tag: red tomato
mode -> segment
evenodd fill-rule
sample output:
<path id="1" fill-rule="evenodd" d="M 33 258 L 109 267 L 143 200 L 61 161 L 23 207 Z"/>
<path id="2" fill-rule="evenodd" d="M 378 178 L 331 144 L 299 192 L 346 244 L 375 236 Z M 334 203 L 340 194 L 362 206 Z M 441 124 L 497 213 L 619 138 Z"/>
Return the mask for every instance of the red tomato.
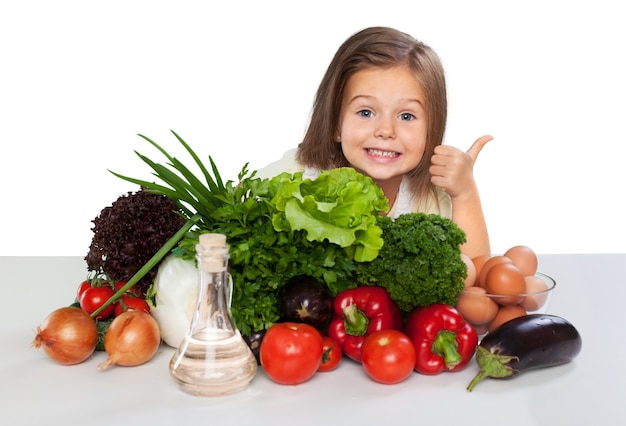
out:
<path id="1" fill-rule="evenodd" d="M 337 368 L 342 359 L 343 354 L 341 349 L 335 340 L 330 337 L 324 336 L 322 341 L 323 345 L 323 349 L 322 358 L 318 371 L 322 372 L 326 372 L 331 371 Z"/>
<path id="2" fill-rule="evenodd" d="M 127 295 L 123 295 L 115 304 L 114 311 L 114 315 L 118 316 L 122 313 L 128 310 L 140 310 L 150 314 L 150 307 L 145 299 L 140 298 Z"/>
<path id="3" fill-rule="evenodd" d="M 81 308 L 90 315 L 106 302 L 109 298 L 115 294 L 115 291 L 109 286 L 105 286 L 101 287 L 93 287 L 86 290 L 83 294 L 80 303 Z M 110 304 L 101 312 L 94 319 L 105 319 L 111 316 L 114 310 L 114 304 Z"/>
<path id="4" fill-rule="evenodd" d="M 135 284 L 128 289 L 125 293 L 137 297 L 142 297 L 141 291 Z M 123 281 L 115 281 L 114 285 L 116 292 L 123 288 L 127 283 Z"/>
<path id="5" fill-rule="evenodd" d="M 380 383 L 387 384 L 393 384 L 398 383 L 406 379 L 412 374 L 416 360 L 416 351 L 413 343 L 409 337 L 400 331 L 392 329 L 388 329 L 375 332 L 368 336 L 365 340 L 362 347 L 362 365 L 369 377 Z"/>
<path id="6" fill-rule="evenodd" d="M 90 282 L 86 280 L 82 282 L 81 282 L 77 290 L 76 299 L 79 303 L 83 295 L 86 290 L 92 287 Z"/>
<path id="7" fill-rule="evenodd" d="M 317 371 L 321 363 L 323 346 L 321 333 L 314 327 L 305 323 L 283 322 L 272 325 L 266 332 L 260 347 L 260 362 L 267 376 L 272 380 L 280 384 L 295 385 L 309 380 Z"/>

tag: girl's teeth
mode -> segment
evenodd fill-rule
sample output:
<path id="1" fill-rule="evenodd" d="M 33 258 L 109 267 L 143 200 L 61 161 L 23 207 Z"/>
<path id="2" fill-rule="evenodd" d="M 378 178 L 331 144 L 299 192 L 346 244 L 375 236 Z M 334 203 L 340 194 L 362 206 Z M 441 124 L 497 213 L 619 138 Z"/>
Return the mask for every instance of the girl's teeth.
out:
<path id="1" fill-rule="evenodd" d="M 378 149 L 368 149 L 368 153 L 372 154 L 370 155 L 385 157 L 394 157 L 398 155 L 399 154 L 395 152 L 376 150 Z"/>

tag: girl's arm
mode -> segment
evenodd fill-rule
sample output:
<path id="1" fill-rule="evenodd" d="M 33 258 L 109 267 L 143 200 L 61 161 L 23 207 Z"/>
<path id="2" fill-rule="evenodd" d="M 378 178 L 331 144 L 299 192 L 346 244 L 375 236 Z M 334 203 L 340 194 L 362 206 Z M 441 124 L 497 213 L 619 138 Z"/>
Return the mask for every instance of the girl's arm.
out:
<path id="1" fill-rule="evenodd" d="M 435 152 L 431 160 L 431 182 L 449 194 L 452 202 L 452 220 L 465 232 L 467 241 L 461 248 L 462 252 L 472 258 L 482 255 L 491 255 L 490 245 L 487 227 L 478 190 L 473 175 L 473 167 L 479 153 L 485 144 L 494 138 L 491 136 L 483 136 L 475 141 L 468 151 L 464 152 L 452 146 L 441 145 L 436 147 Z"/>

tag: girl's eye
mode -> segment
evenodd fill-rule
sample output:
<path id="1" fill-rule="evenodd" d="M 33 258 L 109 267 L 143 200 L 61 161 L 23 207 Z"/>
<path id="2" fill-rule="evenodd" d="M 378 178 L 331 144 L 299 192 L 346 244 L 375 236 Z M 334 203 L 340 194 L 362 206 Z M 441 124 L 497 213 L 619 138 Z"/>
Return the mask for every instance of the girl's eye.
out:
<path id="1" fill-rule="evenodd" d="M 372 116 L 373 115 L 371 111 L 369 110 L 359 110 L 357 114 L 362 117 L 368 118 Z"/>
<path id="2" fill-rule="evenodd" d="M 400 115 L 400 119 L 404 121 L 409 121 L 415 119 L 415 115 L 414 115 L 410 113 L 403 113 L 401 114 Z"/>

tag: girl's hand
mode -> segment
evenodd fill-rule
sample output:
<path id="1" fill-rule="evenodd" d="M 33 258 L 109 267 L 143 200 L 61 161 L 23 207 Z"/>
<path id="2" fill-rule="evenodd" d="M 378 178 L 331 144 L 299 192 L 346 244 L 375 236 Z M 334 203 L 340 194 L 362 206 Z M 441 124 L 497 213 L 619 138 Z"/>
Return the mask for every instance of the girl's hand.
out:
<path id="1" fill-rule="evenodd" d="M 458 148 L 446 145 L 440 145 L 435 148 L 431 161 L 430 174 L 431 172 L 431 182 L 449 194 L 453 199 L 463 195 L 477 191 L 473 175 L 473 167 L 480 152 L 485 144 L 494 138 L 489 135 L 479 137 L 465 153 Z"/>

